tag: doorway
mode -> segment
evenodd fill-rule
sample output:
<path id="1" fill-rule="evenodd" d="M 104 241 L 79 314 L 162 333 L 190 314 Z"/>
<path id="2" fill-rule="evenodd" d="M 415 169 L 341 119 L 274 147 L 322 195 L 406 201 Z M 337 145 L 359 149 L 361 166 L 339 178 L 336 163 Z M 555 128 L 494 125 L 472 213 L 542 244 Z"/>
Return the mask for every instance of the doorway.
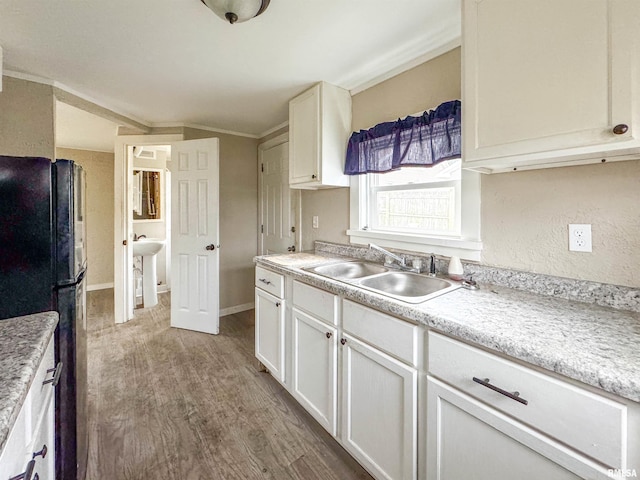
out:
<path id="1" fill-rule="evenodd" d="M 259 145 L 259 211 L 258 242 L 260 255 L 280 253 L 294 253 L 301 244 L 300 219 L 300 191 L 289 188 L 289 165 L 288 134 L 283 134 L 271 140 Z"/>

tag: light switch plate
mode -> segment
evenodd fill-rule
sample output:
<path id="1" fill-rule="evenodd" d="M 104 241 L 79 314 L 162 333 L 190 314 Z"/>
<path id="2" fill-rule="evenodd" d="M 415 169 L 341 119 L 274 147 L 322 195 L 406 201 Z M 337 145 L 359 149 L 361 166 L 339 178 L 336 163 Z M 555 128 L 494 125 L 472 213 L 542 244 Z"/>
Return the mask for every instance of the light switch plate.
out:
<path id="1" fill-rule="evenodd" d="M 317 216 L 313 216 L 312 219 L 312 228 L 316 229 L 319 228 L 319 217 Z"/>

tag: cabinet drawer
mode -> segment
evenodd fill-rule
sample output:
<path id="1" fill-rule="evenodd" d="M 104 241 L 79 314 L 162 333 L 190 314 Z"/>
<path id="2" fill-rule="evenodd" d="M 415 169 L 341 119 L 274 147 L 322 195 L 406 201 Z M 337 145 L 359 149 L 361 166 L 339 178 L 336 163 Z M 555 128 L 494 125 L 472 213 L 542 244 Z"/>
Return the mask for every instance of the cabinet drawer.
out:
<path id="1" fill-rule="evenodd" d="M 343 300 L 343 329 L 376 347 L 381 349 L 414 366 L 418 365 L 418 343 L 419 327 L 348 300 Z"/>
<path id="2" fill-rule="evenodd" d="M 431 331 L 428 337 L 428 369 L 430 374 L 437 377 L 499 410 L 578 450 L 612 468 L 626 468 L 626 437 L 627 407 L 623 404 L 605 398 L 570 384 Z M 491 385 L 509 392 L 519 392 L 519 397 L 527 401 L 525 405 L 474 381 L 474 377 L 481 380 L 489 380 Z"/>
<path id="3" fill-rule="evenodd" d="M 294 280 L 293 289 L 293 305 L 313 315 L 317 318 L 333 325 L 337 325 L 338 297 L 335 295 L 325 291 L 305 284 Z"/>
<path id="4" fill-rule="evenodd" d="M 0 453 L 0 473 L 3 479 L 17 476 L 25 471 L 27 464 L 31 458 L 30 453 L 27 448 L 29 441 L 26 432 L 26 423 L 27 409 L 23 406 L 20 410 L 18 416 Z"/>
<path id="5" fill-rule="evenodd" d="M 26 415 L 27 427 L 27 432 L 31 434 L 34 432 L 37 423 L 43 411 L 45 401 L 50 398 L 49 394 L 52 393 L 55 388 L 52 381 L 54 376 L 55 361 L 54 358 L 54 346 L 53 335 L 46 349 L 45 353 L 37 370 L 29 391 L 27 395 L 27 401 L 24 403 L 28 410 Z M 67 368 L 63 364 L 62 368 Z M 43 382 L 50 381 L 47 383 Z"/>
<path id="6" fill-rule="evenodd" d="M 255 285 L 263 290 L 268 292 L 282 299 L 284 295 L 284 276 L 258 266 L 256 266 L 255 275 Z"/>

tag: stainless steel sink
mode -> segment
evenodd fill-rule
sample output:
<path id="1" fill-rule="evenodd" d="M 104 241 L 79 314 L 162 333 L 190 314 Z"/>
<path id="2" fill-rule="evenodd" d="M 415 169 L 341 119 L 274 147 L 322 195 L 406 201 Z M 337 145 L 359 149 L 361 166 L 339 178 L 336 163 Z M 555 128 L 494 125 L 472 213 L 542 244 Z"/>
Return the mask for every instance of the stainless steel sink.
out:
<path id="1" fill-rule="evenodd" d="M 359 262 L 345 262 L 339 263 L 306 268 L 307 271 L 332 278 L 344 280 L 349 279 L 356 279 L 386 272 L 388 272 L 388 268 L 376 264 L 365 262 Z"/>
<path id="2" fill-rule="evenodd" d="M 447 280 L 406 272 L 388 272 L 383 274 L 364 278 L 358 282 L 359 285 L 370 290 L 410 303 L 420 303 L 437 296 L 459 288 L 459 285 L 453 283 Z"/>

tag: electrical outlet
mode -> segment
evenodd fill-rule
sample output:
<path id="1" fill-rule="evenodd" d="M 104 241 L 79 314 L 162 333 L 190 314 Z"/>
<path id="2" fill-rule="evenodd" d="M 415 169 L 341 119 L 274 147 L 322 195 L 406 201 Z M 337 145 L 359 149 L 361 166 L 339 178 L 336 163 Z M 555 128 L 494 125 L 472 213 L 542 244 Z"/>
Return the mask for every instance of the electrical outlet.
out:
<path id="1" fill-rule="evenodd" d="M 312 219 L 312 228 L 317 229 L 319 228 L 319 217 L 317 216 L 313 216 Z"/>
<path id="2" fill-rule="evenodd" d="M 591 224 L 569 224 L 569 251 L 586 252 L 592 252 L 592 243 Z"/>

